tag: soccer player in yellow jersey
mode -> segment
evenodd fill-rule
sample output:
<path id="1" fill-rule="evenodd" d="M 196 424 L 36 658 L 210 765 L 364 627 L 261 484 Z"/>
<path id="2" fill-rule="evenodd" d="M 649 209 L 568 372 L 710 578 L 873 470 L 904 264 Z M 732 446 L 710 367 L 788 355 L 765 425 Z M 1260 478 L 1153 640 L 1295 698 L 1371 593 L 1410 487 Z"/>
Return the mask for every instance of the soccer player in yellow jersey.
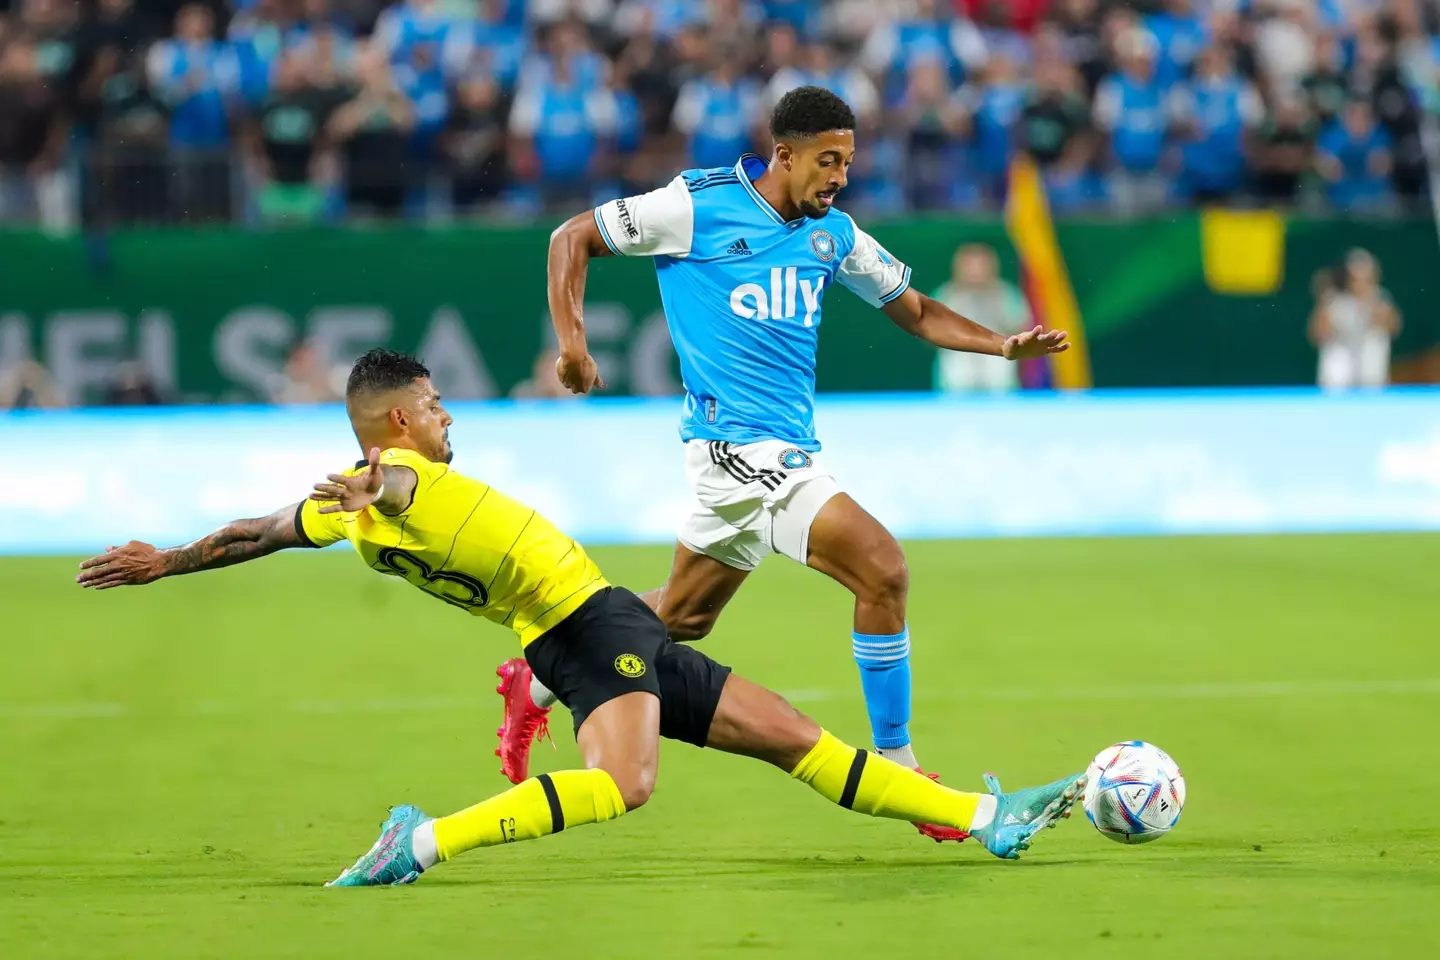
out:
<path id="1" fill-rule="evenodd" d="M 376 843 L 330 886 L 364 886 L 414 882 L 424 871 L 477 847 L 531 840 L 575 826 L 612 820 L 645 804 L 654 788 L 661 736 L 755 758 L 775 765 L 836 804 L 872 816 L 943 824 L 972 833 L 997 857 L 1012 859 L 1029 846 L 1035 833 L 1067 814 L 1084 787 L 1083 774 L 1008 794 L 987 774 L 988 795 L 956 792 L 902 765 L 844 744 L 774 693 L 743 679 L 692 647 L 672 642 L 658 618 L 633 592 L 608 584 L 582 547 L 528 507 L 450 468 L 449 415 L 418 360 L 377 349 L 355 363 L 346 390 L 347 411 L 366 460 L 316 486 L 309 498 L 260 519 L 239 520 L 187 545 L 161 550 L 135 540 L 82 563 L 78 583 L 101 590 L 245 562 L 285 548 L 318 547 L 348 539 L 370 568 L 398 577 L 446 603 L 512 628 L 534 673 L 571 710 L 585 769 L 542 774 L 448 817 L 431 818 L 412 805 L 393 806 Z"/>

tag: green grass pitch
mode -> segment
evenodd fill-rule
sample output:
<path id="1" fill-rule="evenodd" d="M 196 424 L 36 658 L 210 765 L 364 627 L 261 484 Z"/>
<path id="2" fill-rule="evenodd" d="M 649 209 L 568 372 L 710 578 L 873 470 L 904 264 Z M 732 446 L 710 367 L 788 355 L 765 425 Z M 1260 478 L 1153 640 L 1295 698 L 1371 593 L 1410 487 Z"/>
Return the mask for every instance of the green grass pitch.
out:
<path id="1" fill-rule="evenodd" d="M 648 807 L 613 824 L 468 855 L 407 889 L 325 890 L 320 886 L 370 844 L 388 803 L 411 801 L 443 814 L 496 792 L 494 666 L 516 649 L 511 635 L 370 573 L 349 554 L 293 555 L 131 590 L 91 595 L 72 585 L 73 558 L 0 561 L 0 956 L 27 957 L 727 957 L 1086 956 L 1145 948 L 1176 957 L 1432 956 L 1440 937 L 1440 832 L 1433 813 L 1440 790 L 1440 613 L 1434 579 L 1440 536 L 1362 536 L 911 543 L 916 745 L 922 761 L 956 786 L 975 788 L 986 769 L 1017 785 L 1072 772 L 1114 739 L 1149 738 L 1171 751 L 1187 772 L 1190 805 L 1175 834 L 1145 848 L 1106 842 L 1079 816 L 1040 838 L 1026 861 L 1001 864 L 973 844 L 936 846 L 904 824 L 870 820 L 834 808 L 772 768 L 671 743 L 663 749 L 659 789 Z M 865 715 L 849 650 L 849 598 L 814 572 L 773 559 L 742 592 L 705 648 L 743 673 L 782 691 L 851 743 L 867 743 Z M 643 589 L 664 576 L 668 549 L 594 550 L 613 580 Z M 568 720 L 558 720 L 559 751 L 538 747 L 536 771 L 576 764 Z"/>

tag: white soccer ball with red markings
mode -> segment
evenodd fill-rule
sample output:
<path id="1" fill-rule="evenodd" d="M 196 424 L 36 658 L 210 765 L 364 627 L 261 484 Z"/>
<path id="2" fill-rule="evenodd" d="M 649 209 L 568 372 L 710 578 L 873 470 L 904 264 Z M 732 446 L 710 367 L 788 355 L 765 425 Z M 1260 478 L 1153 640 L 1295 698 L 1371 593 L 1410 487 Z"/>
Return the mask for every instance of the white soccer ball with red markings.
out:
<path id="1" fill-rule="evenodd" d="M 1175 761 L 1161 749 L 1147 742 L 1136 740 L 1117 743 L 1100 752 L 1089 766 L 1083 804 L 1087 816 L 1101 834 L 1115 841 L 1130 844 L 1150 842 L 1168 833 L 1179 820 L 1186 800 L 1186 786 L 1184 776 Z"/>

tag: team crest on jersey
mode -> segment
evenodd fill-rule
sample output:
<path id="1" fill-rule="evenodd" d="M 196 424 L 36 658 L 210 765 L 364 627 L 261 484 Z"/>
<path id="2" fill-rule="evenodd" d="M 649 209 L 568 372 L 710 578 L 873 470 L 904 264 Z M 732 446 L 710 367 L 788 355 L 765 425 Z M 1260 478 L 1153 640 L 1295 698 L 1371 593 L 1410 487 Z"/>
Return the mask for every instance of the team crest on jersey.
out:
<path id="1" fill-rule="evenodd" d="M 811 241 L 814 251 L 821 261 L 829 262 L 836 253 L 836 247 L 834 239 L 828 232 L 822 229 L 817 229 L 811 233 Z"/>
<path id="2" fill-rule="evenodd" d="M 644 675 L 646 671 L 645 661 L 636 655 L 626 653 L 617 657 L 614 662 L 615 669 L 622 675 L 629 678 L 638 678 Z"/>
<path id="3" fill-rule="evenodd" d="M 797 470 L 809 467 L 813 461 L 806 452 L 794 447 L 786 449 L 780 453 L 779 460 L 782 467 L 789 470 Z"/>

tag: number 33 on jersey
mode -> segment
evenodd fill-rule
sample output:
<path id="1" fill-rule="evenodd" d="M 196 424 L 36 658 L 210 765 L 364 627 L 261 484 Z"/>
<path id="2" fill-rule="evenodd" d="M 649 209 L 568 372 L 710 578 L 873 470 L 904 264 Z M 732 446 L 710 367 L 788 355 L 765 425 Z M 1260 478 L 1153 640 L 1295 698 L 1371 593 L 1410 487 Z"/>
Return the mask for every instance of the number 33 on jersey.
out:
<path id="1" fill-rule="evenodd" d="M 347 539 L 373 570 L 401 578 L 426 593 L 473 614 L 515 629 L 523 646 L 557 624 L 607 584 L 582 547 L 533 510 L 481 482 L 452 471 L 447 464 L 431 462 L 412 450 L 393 448 L 382 452 L 381 464 L 413 470 L 418 478 L 411 503 L 399 514 L 389 517 L 370 506 L 358 512 L 321 514 L 319 502 L 306 498 L 298 507 L 294 524 L 302 539 L 319 548 Z M 368 468 L 363 460 L 345 473 L 352 475 Z"/>
<path id="2" fill-rule="evenodd" d="M 837 281 L 876 308 L 901 295 L 908 288 L 911 273 L 841 211 L 832 209 L 826 217 L 784 220 L 753 185 L 768 167 L 765 159 L 747 154 L 734 167 L 686 171 L 658 191 L 604 203 L 594 214 L 605 244 L 617 255 L 654 257 L 664 309 L 687 393 L 681 438 L 719 440 L 742 444 L 778 438 L 810 452 L 818 450 L 813 421 L 815 363 L 823 293 Z"/>

